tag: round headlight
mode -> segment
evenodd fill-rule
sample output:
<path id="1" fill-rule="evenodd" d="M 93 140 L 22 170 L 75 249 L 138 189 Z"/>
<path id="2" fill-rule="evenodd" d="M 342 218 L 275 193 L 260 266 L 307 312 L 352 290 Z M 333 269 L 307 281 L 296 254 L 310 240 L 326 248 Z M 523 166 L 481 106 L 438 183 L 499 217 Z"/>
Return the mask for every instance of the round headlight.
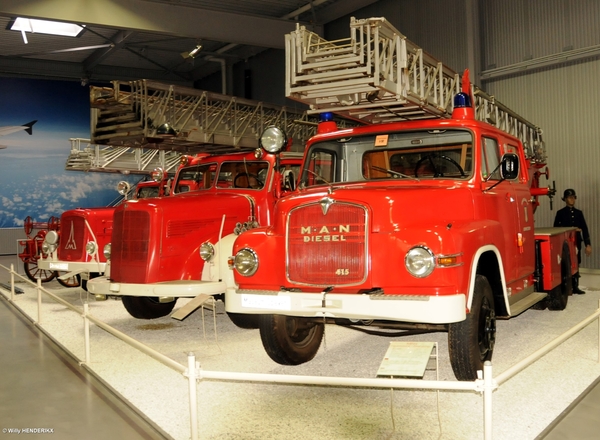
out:
<path id="1" fill-rule="evenodd" d="M 45 237 L 45 242 L 51 245 L 54 245 L 58 243 L 58 241 L 59 237 L 57 232 L 53 230 L 49 231 L 48 231 Z"/>
<path id="2" fill-rule="evenodd" d="M 109 243 L 105 245 L 103 251 L 104 257 L 108 260 L 110 259 L 111 255 L 111 243 Z"/>
<path id="3" fill-rule="evenodd" d="M 277 153 L 282 149 L 286 142 L 286 136 L 282 129 L 275 126 L 271 126 L 266 128 L 260 138 L 260 146 L 265 150 L 270 153 Z"/>
<path id="4" fill-rule="evenodd" d="M 418 246 L 409 250 L 405 258 L 405 265 L 410 274 L 419 278 L 425 277 L 431 274 L 435 267 L 435 258 L 433 252 L 429 249 L 423 246 Z"/>
<path id="5" fill-rule="evenodd" d="M 120 181 L 117 186 L 117 192 L 123 196 L 125 196 L 129 193 L 130 189 L 130 186 L 128 182 L 124 181 Z"/>
<path id="6" fill-rule="evenodd" d="M 235 269 L 243 276 L 251 276 L 257 271 L 258 267 L 258 258 L 254 251 L 247 248 L 242 249 L 235 255 L 234 264 Z"/>
<path id="7" fill-rule="evenodd" d="M 93 255 L 96 253 L 97 249 L 97 245 L 95 242 L 91 241 L 89 242 L 87 242 L 85 247 L 86 251 L 89 255 Z"/>
<path id="8" fill-rule="evenodd" d="M 213 257 L 215 253 L 214 246 L 209 242 L 205 242 L 200 246 L 199 251 L 200 256 L 204 261 L 208 261 Z"/>
<path id="9" fill-rule="evenodd" d="M 42 243 L 41 249 L 43 254 L 47 254 L 51 253 L 51 247 L 48 243 L 44 242 L 45 243 Z"/>

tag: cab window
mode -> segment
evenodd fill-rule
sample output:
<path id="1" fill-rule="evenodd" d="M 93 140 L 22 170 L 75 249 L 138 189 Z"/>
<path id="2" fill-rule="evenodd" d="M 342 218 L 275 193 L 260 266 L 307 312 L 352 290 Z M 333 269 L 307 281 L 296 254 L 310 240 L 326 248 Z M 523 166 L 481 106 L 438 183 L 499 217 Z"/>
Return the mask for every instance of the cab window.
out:
<path id="1" fill-rule="evenodd" d="M 308 163 L 303 173 L 302 180 L 303 184 L 307 186 L 326 184 L 335 182 L 335 175 L 336 155 L 334 151 L 328 150 L 320 150 L 316 149 L 311 152 Z"/>
<path id="2" fill-rule="evenodd" d="M 497 141 L 493 138 L 483 137 L 482 142 L 482 153 L 481 174 L 484 179 L 493 180 L 500 180 L 501 176 L 499 168 L 500 158 L 500 153 Z"/>
<path id="3" fill-rule="evenodd" d="M 212 163 L 213 164 L 199 164 L 183 168 L 179 171 L 174 189 L 175 194 L 179 193 L 209 189 L 213 186 L 216 168 L 216 164 Z"/>

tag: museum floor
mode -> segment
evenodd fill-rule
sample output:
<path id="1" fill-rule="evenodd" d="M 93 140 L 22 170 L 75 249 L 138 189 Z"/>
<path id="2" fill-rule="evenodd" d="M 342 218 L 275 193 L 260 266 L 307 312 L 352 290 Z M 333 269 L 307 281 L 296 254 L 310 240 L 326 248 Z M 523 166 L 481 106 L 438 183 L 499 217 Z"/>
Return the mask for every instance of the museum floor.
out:
<path id="1" fill-rule="evenodd" d="M 2 351 L 0 358 L 0 387 L 3 397 L 0 401 L 0 427 L 4 438 L 11 434 L 10 430 L 24 430 L 21 435 L 29 433 L 45 433 L 44 429 L 53 431 L 53 438 L 64 439 L 102 439 L 115 438 L 138 439 L 159 439 L 172 437 L 145 420 L 122 401 L 114 389 L 81 366 L 9 303 L 4 296 L 0 294 L 0 344 Z M 553 440 L 566 439 L 596 439 L 600 430 L 600 378 L 596 380 L 540 434 L 535 438 Z M 584 275 L 580 285 L 588 290 L 588 297 L 599 293 L 600 277 L 593 275 Z M 226 435 L 221 438 L 250 439 L 262 439 L 256 428 L 261 423 L 248 422 L 255 428 L 247 434 Z M 0 264 L 7 266 L 14 262 L 14 256 L 0 257 Z M 0 282 L 7 282 L 6 272 L 0 270 Z M 360 418 L 361 406 L 357 405 L 355 409 Z M 335 439 L 330 435 L 323 435 L 322 439 Z M 529 438 L 515 434 L 511 438 Z M 288 438 L 283 432 L 278 438 Z M 275 438 L 270 433 L 263 438 Z M 538 416 L 531 414 L 532 419 Z"/>

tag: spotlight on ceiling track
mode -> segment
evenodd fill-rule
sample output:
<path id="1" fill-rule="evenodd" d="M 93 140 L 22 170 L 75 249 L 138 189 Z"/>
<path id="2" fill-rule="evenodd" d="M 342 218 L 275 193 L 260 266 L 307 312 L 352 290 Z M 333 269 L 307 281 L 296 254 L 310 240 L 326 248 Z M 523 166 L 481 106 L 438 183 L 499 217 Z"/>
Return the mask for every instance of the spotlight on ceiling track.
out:
<path id="1" fill-rule="evenodd" d="M 202 46 L 201 44 L 197 44 L 191 51 L 181 53 L 181 55 L 184 59 L 191 58 L 193 59 L 198 55 L 202 48 Z"/>

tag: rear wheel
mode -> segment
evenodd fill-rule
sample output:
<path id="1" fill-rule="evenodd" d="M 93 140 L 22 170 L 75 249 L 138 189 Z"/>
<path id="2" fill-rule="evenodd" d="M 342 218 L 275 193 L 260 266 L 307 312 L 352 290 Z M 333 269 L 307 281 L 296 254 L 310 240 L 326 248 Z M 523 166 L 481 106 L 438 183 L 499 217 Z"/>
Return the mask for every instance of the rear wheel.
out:
<path id="1" fill-rule="evenodd" d="M 122 301 L 124 306 L 131 316 L 140 319 L 154 319 L 168 315 L 174 308 L 176 301 L 164 303 L 159 302 L 158 298 L 154 297 L 143 297 L 123 296 Z"/>
<path id="2" fill-rule="evenodd" d="M 55 273 L 56 272 L 44 269 L 40 269 L 37 262 L 37 259 L 31 259 L 31 260 L 24 262 L 24 269 L 27 276 L 32 282 L 37 282 L 38 277 L 41 281 L 43 283 L 51 281 L 55 277 Z"/>
<path id="3" fill-rule="evenodd" d="M 573 287 L 573 279 L 571 271 L 571 262 L 569 248 L 565 242 L 562 249 L 561 264 L 561 284 L 557 286 L 549 292 L 548 307 L 549 310 L 563 310 L 567 307 L 568 297 L 572 295 Z"/>
<path id="4" fill-rule="evenodd" d="M 306 318 L 294 317 L 279 315 L 261 315 L 259 319 L 259 326 L 262 343 L 268 355 L 276 362 L 283 365 L 296 365 L 301 364 L 310 360 L 315 356 L 319 349 L 324 332 L 324 324 L 313 321 Z"/>
<path id="5" fill-rule="evenodd" d="M 483 369 L 484 362 L 491 359 L 495 341 L 496 319 L 492 289 L 486 277 L 478 274 L 476 278 L 471 308 L 464 321 L 450 324 L 448 338 L 450 359 L 453 370 L 457 379 L 464 381 L 471 381 L 477 379 L 477 371 Z"/>

